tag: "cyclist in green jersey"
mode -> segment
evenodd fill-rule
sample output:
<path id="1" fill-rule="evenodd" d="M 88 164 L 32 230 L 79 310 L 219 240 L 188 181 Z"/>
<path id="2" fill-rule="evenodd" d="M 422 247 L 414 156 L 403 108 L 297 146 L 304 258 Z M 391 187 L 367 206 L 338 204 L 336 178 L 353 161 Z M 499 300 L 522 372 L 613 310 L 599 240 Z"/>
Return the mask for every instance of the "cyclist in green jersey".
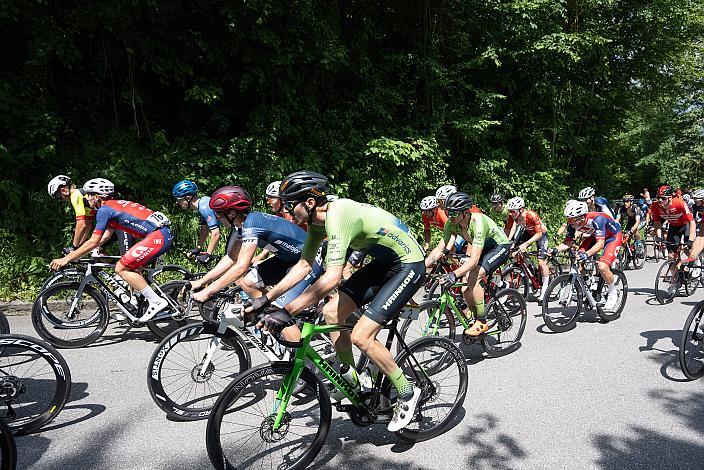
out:
<path id="1" fill-rule="evenodd" d="M 504 200 L 504 196 L 499 193 L 491 194 L 490 201 L 491 205 L 488 216 L 497 223 L 503 226 L 504 233 L 508 234 L 512 227 L 506 225 L 509 218 L 509 212 Z"/>
<path id="2" fill-rule="evenodd" d="M 311 270 L 319 247 L 327 236 L 326 272 L 300 296 L 283 307 L 264 316 L 259 324 L 266 329 L 276 332 L 292 324 L 291 316 L 316 303 L 341 283 L 348 247 L 374 257 L 372 261 L 359 269 L 339 287 L 338 292 L 322 310 L 327 324 L 343 324 L 350 314 L 359 308 L 364 307 L 364 313 L 350 333 L 344 331 L 330 335 L 341 363 L 343 376 L 354 387 L 361 386 L 354 370 L 353 344 L 371 359 L 381 372 L 387 376 L 398 391 L 397 407 L 387 429 L 394 432 L 407 426 L 413 418 L 421 390 L 410 383 L 387 349 L 375 337 L 388 321 L 395 317 L 423 283 L 425 276 L 422 249 L 406 225 L 393 215 L 375 206 L 341 198 L 331 202 L 326 197 L 328 186 L 326 176 L 310 171 L 300 171 L 287 176 L 281 183 L 280 192 L 286 211 L 293 215 L 296 223 L 308 223 L 308 235 L 303 247 L 300 260 L 279 283 L 264 296 L 252 299 L 246 313 L 260 311 L 276 298 L 302 280 Z"/>
<path id="3" fill-rule="evenodd" d="M 456 192 L 448 197 L 445 203 L 449 219 L 445 226 L 443 239 L 424 261 L 427 268 L 443 256 L 454 250 L 454 238 L 460 236 L 467 240 L 466 253 L 470 258 L 457 268 L 440 279 L 442 285 L 451 285 L 464 276 L 467 284 L 462 293 L 469 308 L 475 313 L 477 320 L 465 333 L 471 336 L 478 336 L 488 330 L 485 308 L 484 290 L 479 281 L 484 277 L 488 277 L 502 264 L 508 259 L 510 244 L 508 237 L 491 218 L 484 214 L 470 212 L 473 205 L 470 195 L 463 192 Z"/>

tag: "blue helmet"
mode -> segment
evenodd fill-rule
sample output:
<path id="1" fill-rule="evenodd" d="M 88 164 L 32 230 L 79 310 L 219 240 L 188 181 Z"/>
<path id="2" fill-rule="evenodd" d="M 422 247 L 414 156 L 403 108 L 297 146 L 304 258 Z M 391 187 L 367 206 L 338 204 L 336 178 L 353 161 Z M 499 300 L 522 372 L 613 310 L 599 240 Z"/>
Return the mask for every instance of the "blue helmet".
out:
<path id="1" fill-rule="evenodd" d="M 178 198 L 197 194 L 198 190 L 197 185 L 193 182 L 188 180 L 184 180 L 179 182 L 173 187 L 172 191 L 173 197 Z"/>

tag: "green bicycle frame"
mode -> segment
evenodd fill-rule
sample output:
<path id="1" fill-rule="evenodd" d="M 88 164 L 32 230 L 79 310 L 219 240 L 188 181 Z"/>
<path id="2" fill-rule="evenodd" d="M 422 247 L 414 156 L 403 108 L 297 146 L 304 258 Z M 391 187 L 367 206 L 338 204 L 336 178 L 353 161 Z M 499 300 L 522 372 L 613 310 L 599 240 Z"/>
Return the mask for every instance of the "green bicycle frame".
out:
<path id="1" fill-rule="evenodd" d="M 365 409 L 366 407 L 362 402 L 361 398 L 342 376 L 310 346 L 311 339 L 317 334 L 322 334 L 350 329 L 347 325 L 315 325 L 311 323 L 303 323 L 301 335 L 301 345 L 297 350 L 294 358 L 292 371 L 285 377 L 278 391 L 274 407 L 276 414 L 273 429 L 278 430 L 281 425 L 288 404 L 305 365 L 306 358 L 328 378 L 335 387 L 341 391 L 349 399 L 353 406 Z"/>
<path id="2" fill-rule="evenodd" d="M 469 322 L 474 321 L 475 314 L 469 309 L 469 316 L 466 316 L 459 307 L 452 294 L 450 293 L 449 288 L 443 290 L 439 298 L 440 305 L 428 319 L 426 326 L 423 330 L 423 336 L 433 336 L 437 334 L 442 314 L 448 306 L 453 312 L 455 316 L 460 322 L 465 330 L 471 326 Z M 484 333 L 484 335 L 498 335 L 502 332 L 499 328 L 495 330 Z M 466 286 L 466 283 L 457 283 L 450 287 L 459 287 Z"/>

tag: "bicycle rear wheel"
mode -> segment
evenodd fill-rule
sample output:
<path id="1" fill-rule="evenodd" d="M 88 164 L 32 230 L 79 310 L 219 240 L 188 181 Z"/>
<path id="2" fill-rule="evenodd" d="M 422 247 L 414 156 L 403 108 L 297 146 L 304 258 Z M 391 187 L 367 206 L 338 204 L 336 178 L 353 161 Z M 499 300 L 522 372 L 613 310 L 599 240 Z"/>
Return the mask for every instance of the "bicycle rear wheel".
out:
<path id="1" fill-rule="evenodd" d="M 576 323 L 576 319 L 582 308 L 583 296 L 580 284 L 576 280 L 572 281 L 572 274 L 563 274 L 555 278 L 548 287 L 543 301 L 542 310 L 542 314 L 546 325 L 551 331 L 558 332 L 563 332 L 573 328 Z"/>
<path id="2" fill-rule="evenodd" d="M 502 273 L 502 279 L 509 287 L 518 291 L 524 298 L 528 298 L 529 290 L 529 280 L 525 270 L 517 266 L 511 266 Z"/>
<path id="3" fill-rule="evenodd" d="M 62 409 L 69 397 L 71 386 L 71 374 L 67 363 L 58 351 L 44 342 L 25 335 L 0 335 L 0 416 L 15 434 L 25 434 L 37 429 L 54 419 Z"/>
<path id="4" fill-rule="evenodd" d="M 520 345 L 520 340 L 525 329 L 527 317 L 527 309 L 525 300 L 518 291 L 508 288 L 499 290 L 486 307 L 487 318 L 490 326 L 489 330 L 481 336 L 481 343 L 485 351 L 492 357 L 500 357 L 515 351 Z"/>
<path id="5" fill-rule="evenodd" d="M 288 362 L 275 362 L 260 365 L 242 374 L 226 388 L 217 401 L 208 420 L 206 432 L 206 443 L 209 457 L 215 469 L 246 469 L 250 468 L 303 469 L 316 457 L 323 445 L 328 433 L 332 414 L 329 396 L 321 381 L 308 368 L 303 368 L 300 378 L 307 386 L 297 386 L 286 409 L 281 426 L 277 429 L 272 429 L 279 404 L 277 394 L 284 386 L 285 380 L 292 370 L 292 364 Z"/>
<path id="6" fill-rule="evenodd" d="M 55 347 L 66 348 L 75 348 L 85 346 L 94 342 L 101 336 L 107 327 L 109 319 L 109 311 L 102 294 L 96 289 L 89 285 L 84 286 L 82 293 L 79 295 L 80 282 L 67 282 L 54 284 L 39 294 L 32 307 L 32 322 L 35 329 L 40 336 Z"/>
<path id="7" fill-rule="evenodd" d="M 603 305 L 598 305 L 597 312 L 601 319 L 606 322 L 612 321 L 618 319 L 625 306 L 628 293 L 628 288 L 627 279 L 624 273 L 618 269 L 611 269 L 614 276 L 614 283 L 619 300 L 616 305 L 612 310 L 606 310 Z M 607 299 L 608 287 L 603 278 L 600 277 L 595 300 L 599 303 L 601 299 Z"/>
<path id="8" fill-rule="evenodd" d="M 696 380 L 704 376 L 704 332 L 702 329 L 702 318 L 704 315 L 704 302 L 700 302 L 691 311 L 684 325 L 681 336 L 679 348 L 679 360 L 680 366 L 685 376 L 691 380 Z"/>
<path id="9" fill-rule="evenodd" d="M 222 334 L 217 334 L 217 325 L 206 324 L 186 326 L 177 330 L 165 337 L 154 352 L 148 364 L 147 373 L 148 388 L 154 401 L 167 415 L 184 420 L 195 420 L 207 418 L 218 397 L 237 375 L 248 369 L 251 365 L 249 356 L 236 333 L 229 329 Z M 211 346 L 214 351 L 210 354 L 208 365 L 204 364 Z M 220 340 L 219 346 L 215 348 L 215 338 Z"/>
<path id="10" fill-rule="evenodd" d="M 446 431 L 463 405 L 467 389 L 468 375 L 465 355 L 450 339 L 438 337 L 428 337 L 419 339 L 408 345 L 408 350 L 404 350 L 394 359 L 405 375 L 421 389 L 421 396 L 417 406 L 414 420 L 405 428 L 395 433 L 402 439 L 409 442 L 419 442 L 433 438 Z M 394 403 L 396 398 L 396 390 L 386 376 L 381 384 L 381 393 Z"/>
<path id="11" fill-rule="evenodd" d="M 663 263 L 660 267 L 657 274 L 655 282 L 655 295 L 660 304 L 670 303 L 677 295 L 680 287 L 679 274 L 674 261 L 669 260 Z"/>

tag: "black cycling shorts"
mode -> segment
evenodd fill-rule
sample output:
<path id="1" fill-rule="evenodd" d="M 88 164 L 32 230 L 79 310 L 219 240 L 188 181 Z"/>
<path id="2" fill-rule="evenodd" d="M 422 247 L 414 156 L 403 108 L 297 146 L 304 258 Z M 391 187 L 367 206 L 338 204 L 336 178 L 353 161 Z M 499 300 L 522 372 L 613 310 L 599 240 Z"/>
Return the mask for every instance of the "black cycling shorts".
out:
<path id="1" fill-rule="evenodd" d="M 487 277 L 490 277 L 492 273 L 508 260 L 510 244 L 497 244 L 490 248 L 488 248 L 482 252 L 479 262 L 479 266 L 484 269 Z"/>
<path id="2" fill-rule="evenodd" d="M 667 239 L 668 243 L 666 246 L 669 253 L 675 252 L 681 242 L 682 237 L 687 237 L 689 229 L 689 223 L 679 226 L 675 226 L 670 224 L 667 231 Z"/>
<path id="3" fill-rule="evenodd" d="M 378 324 L 383 325 L 396 316 L 422 285 L 425 279 L 425 265 L 423 261 L 412 263 L 401 263 L 397 261 L 385 262 L 375 259 L 358 270 L 340 286 L 339 291 L 348 296 L 358 307 L 366 305 L 364 315 Z"/>
<path id="4" fill-rule="evenodd" d="M 275 256 L 272 256 L 252 268 L 247 276 L 257 287 L 271 286 L 275 285 L 285 277 L 288 272 L 298 261 L 290 262 L 284 261 Z"/>

